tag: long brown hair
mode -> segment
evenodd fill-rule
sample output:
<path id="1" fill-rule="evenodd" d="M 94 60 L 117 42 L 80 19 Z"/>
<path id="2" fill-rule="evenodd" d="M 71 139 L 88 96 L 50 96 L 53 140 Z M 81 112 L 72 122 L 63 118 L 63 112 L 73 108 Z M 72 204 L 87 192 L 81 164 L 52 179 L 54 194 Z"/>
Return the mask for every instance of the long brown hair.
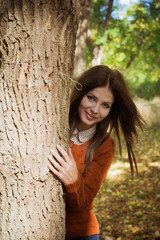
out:
<path id="1" fill-rule="evenodd" d="M 121 143 L 120 130 L 122 131 L 126 144 L 128 153 L 128 157 L 130 164 L 131 172 L 133 175 L 134 169 L 134 164 L 137 172 L 137 168 L 136 159 L 133 150 L 134 137 L 138 138 L 138 134 L 137 130 L 138 128 L 142 130 L 144 129 L 145 123 L 131 97 L 130 92 L 126 83 L 121 73 L 117 70 L 112 70 L 108 67 L 103 65 L 98 65 L 93 67 L 86 71 L 79 77 L 77 81 L 82 85 L 82 89 L 80 91 L 75 87 L 72 92 L 71 97 L 69 118 L 70 128 L 70 136 L 72 135 L 75 128 L 79 120 L 78 107 L 83 97 L 90 91 L 95 88 L 100 87 L 108 86 L 112 93 L 114 97 L 114 102 L 112 106 L 108 116 L 101 122 L 97 123 L 96 128 L 96 132 L 92 141 L 88 149 L 86 156 L 86 160 L 87 164 L 84 173 L 84 177 L 92 160 L 94 154 L 99 147 L 111 133 L 113 131 L 115 131 L 118 140 L 120 153 L 121 155 Z"/>

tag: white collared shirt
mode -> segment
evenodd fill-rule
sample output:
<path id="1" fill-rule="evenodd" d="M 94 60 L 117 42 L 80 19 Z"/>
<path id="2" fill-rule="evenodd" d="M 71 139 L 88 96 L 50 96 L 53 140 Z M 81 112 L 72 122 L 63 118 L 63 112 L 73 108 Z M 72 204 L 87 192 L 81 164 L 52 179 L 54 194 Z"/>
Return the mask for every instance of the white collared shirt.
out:
<path id="1" fill-rule="evenodd" d="M 70 140 L 74 142 L 74 144 L 78 145 L 82 145 L 81 144 L 86 142 L 87 141 L 92 138 L 96 131 L 96 125 L 94 125 L 94 126 L 88 129 L 81 131 L 77 131 L 79 130 L 75 129 Z"/>

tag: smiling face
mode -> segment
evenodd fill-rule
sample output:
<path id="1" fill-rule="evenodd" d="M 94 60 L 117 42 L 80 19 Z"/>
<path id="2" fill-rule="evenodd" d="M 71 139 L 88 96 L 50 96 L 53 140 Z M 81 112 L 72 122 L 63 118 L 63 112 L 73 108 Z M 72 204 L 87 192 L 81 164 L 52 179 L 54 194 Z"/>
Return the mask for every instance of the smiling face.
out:
<path id="1" fill-rule="evenodd" d="M 82 99 L 80 104 L 78 108 L 78 112 L 80 120 L 79 120 L 77 128 L 80 131 L 87 129 L 91 127 L 95 124 L 102 121 L 105 117 L 106 118 L 110 111 L 112 105 L 114 101 L 114 98 L 112 93 L 108 86 L 104 86 L 106 87 L 98 87 L 93 89 L 86 94 Z"/>

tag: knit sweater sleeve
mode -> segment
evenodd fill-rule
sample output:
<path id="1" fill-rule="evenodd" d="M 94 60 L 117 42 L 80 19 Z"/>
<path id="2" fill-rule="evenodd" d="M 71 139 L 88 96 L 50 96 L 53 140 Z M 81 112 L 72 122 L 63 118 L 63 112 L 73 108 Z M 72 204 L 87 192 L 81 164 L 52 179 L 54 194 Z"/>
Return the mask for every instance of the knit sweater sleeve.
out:
<path id="1" fill-rule="evenodd" d="M 81 173 L 79 173 L 78 179 L 72 184 L 65 185 L 66 190 L 67 194 L 67 206 L 69 209 L 69 211 L 78 211 L 83 208 L 90 208 L 93 200 L 97 193 L 102 183 L 105 178 L 113 160 L 114 156 L 114 143 L 111 137 L 109 137 L 99 148 L 95 154 L 84 179 Z"/>

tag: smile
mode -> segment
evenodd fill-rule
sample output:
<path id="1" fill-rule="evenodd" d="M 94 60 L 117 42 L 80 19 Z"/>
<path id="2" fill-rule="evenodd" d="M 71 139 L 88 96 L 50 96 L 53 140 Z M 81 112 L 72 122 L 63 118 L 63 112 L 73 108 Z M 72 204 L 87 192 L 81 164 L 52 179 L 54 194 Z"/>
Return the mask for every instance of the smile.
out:
<path id="1" fill-rule="evenodd" d="M 85 115 L 88 120 L 94 120 L 95 118 L 95 117 L 86 112 L 85 111 Z"/>

